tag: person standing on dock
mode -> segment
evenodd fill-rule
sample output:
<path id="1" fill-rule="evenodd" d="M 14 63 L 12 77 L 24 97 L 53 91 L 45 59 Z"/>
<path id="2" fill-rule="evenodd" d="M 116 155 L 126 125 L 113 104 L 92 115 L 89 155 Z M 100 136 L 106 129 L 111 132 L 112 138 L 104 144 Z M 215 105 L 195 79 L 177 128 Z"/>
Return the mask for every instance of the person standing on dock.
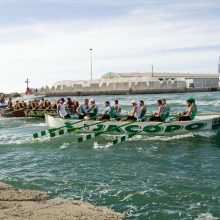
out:
<path id="1" fill-rule="evenodd" d="M 62 98 L 61 97 L 60 102 L 57 107 L 57 112 L 60 117 L 66 119 L 67 118 L 71 118 L 71 116 L 66 112 L 64 104 L 65 100 L 66 99 Z"/>
<path id="2" fill-rule="evenodd" d="M 180 118 L 179 116 L 178 121 L 183 121 L 194 120 L 195 117 L 197 113 L 197 106 L 195 102 L 195 99 L 191 97 L 192 98 L 187 99 L 186 101 L 187 107 L 188 105 L 188 110 L 182 114 L 179 114 Z"/>

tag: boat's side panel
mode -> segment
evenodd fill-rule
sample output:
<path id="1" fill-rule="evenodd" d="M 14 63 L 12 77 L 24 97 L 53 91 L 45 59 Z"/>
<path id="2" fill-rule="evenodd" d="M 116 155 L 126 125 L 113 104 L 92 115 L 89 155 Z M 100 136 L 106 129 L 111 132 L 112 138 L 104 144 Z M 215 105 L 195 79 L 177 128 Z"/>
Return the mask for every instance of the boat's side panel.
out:
<path id="1" fill-rule="evenodd" d="M 26 111 L 26 114 L 28 114 L 28 117 L 45 117 L 45 113 L 46 114 L 53 116 L 57 116 L 57 111 L 56 109 L 52 109 L 44 111 L 46 110 L 44 109 L 34 109 L 36 110 L 32 110 Z M 67 110 L 67 113 L 70 114 L 71 114 L 71 112 L 68 108 Z"/>
<path id="2" fill-rule="evenodd" d="M 3 117 L 24 117 L 25 115 L 24 111 L 22 110 L 15 110 L 11 111 L 7 110 L 1 110 L 0 114 L 2 118 Z"/>
<path id="3" fill-rule="evenodd" d="M 129 124 L 127 122 L 109 121 L 90 126 L 90 124 L 94 124 L 94 121 L 83 121 L 74 125 L 72 125 L 76 128 L 83 127 L 83 132 L 97 132 L 104 131 L 110 133 L 125 133 L 138 132 L 142 131 L 141 134 L 157 134 L 184 133 L 202 130 L 208 130 L 215 129 L 220 127 L 220 117 L 213 117 L 215 118 L 210 118 L 191 121 L 173 122 L 166 123 L 150 122 L 136 122 Z M 49 126 L 57 128 L 65 125 L 65 122 L 73 123 L 78 120 L 64 120 L 60 118 L 55 118 L 51 116 L 47 116 L 47 122 Z"/>

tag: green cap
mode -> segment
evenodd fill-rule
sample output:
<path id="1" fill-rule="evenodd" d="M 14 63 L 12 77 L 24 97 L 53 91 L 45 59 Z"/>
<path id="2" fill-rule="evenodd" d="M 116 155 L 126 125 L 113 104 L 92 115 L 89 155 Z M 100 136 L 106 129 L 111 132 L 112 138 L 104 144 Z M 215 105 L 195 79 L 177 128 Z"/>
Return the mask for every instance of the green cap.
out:
<path id="1" fill-rule="evenodd" d="M 192 101 L 190 102 L 197 100 L 192 97 L 189 98 L 185 101 Z"/>

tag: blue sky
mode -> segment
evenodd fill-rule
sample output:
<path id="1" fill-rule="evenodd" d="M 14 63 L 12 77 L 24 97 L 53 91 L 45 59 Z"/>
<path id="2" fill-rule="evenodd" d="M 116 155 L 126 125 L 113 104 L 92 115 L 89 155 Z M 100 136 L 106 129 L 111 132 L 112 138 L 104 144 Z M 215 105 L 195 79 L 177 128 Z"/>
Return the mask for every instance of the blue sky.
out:
<path id="1" fill-rule="evenodd" d="M 220 0 L 206 0 L 178 0 L 97 0 L 0 0 L 0 61 L 1 85 L 0 92 L 23 91 L 25 86 L 24 81 L 28 76 L 32 87 L 40 87 L 46 85 L 51 85 L 57 81 L 86 79 L 90 79 L 90 59 L 89 48 L 93 48 L 93 72 L 94 78 L 98 78 L 105 73 L 111 71 L 120 72 L 139 71 L 137 72 L 150 71 L 153 63 L 155 71 L 164 72 L 216 73 L 218 60 L 220 53 Z"/>

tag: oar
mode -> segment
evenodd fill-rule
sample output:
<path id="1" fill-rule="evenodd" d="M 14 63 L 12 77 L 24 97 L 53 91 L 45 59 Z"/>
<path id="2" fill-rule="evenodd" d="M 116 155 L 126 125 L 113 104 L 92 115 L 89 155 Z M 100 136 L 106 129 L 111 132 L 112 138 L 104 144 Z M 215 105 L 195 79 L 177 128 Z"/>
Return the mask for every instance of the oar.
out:
<path id="1" fill-rule="evenodd" d="M 92 139 L 103 134 L 107 132 L 108 131 L 104 131 L 102 132 L 97 132 L 89 134 L 86 135 L 78 138 L 77 141 L 78 142 L 84 142 L 88 140 Z M 124 124 L 120 126 L 117 127 L 120 128 L 127 125 L 132 124 L 138 122 L 136 121 L 131 121 L 131 122 Z M 148 118 L 152 116 L 152 115 L 148 116 L 144 116 L 140 119 L 145 120 Z M 122 118 L 125 116 L 121 116 L 118 118 Z"/>
<path id="2" fill-rule="evenodd" d="M 47 107 L 44 111 L 44 115 L 48 109 L 54 105 L 56 101 L 51 104 L 49 105 L 51 106 Z"/>
<path id="3" fill-rule="evenodd" d="M 55 137 L 63 135 L 69 133 L 76 131 L 74 130 L 79 130 L 85 128 L 85 126 L 83 126 L 76 128 L 68 128 L 67 126 L 63 128 L 50 133 L 50 137 Z M 88 127 L 99 124 L 107 122 L 105 121 L 98 121 L 98 122 L 90 124 L 91 125 L 87 125 L 87 127 Z"/>
<path id="4" fill-rule="evenodd" d="M 41 103 L 39 104 L 25 115 L 25 118 L 33 111 L 38 107 L 42 104 Z"/>
<path id="5" fill-rule="evenodd" d="M 136 135 L 137 135 L 142 132 L 144 131 L 141 131 L 143 130 L 139 131 L 123 135 L 124 136 L 120 136 L 114 139 L 113 138 L 112 144 L 114 145 L 120 143 L 129 139 Z M 160 125 L 164 123 L 168 123 L 166 121 L 162 121 L 164 122 L 161 122 L 155 125 L 151 125 L 151 127 L 155 127 Z M 177 118 L 177 117 L 172 118 L 174 119 L 170 119 L 173 120 Z"/>
<path id="6" fill-rule="evenodd" d="M 92 139 L 103 134 L 107 132 L 108 131 L 104 131 L 102 132 L 97 132 L 89 134 L 86 135 L 78 138 L 77 141 L 78 142 L 84 142 L 88 140 Z M 120 128 L 122 127 L 136 122 L 137 121 L 132 121 L 132 122 L 127 123 L 120 126 L 117 127 Z"/>
<path id="7" fill-rule="evenodd" d="M 68 127 L 66 128 L 72 128 L 72 126 L 81 122 L 85 121 L 85 119 L 81 119 L 73 123 L 66 122 L 65 125 L 57 128 L 52 128 L 38 132 L 33 134 L 33 138 L 39 138 L 45 136 L 50 136 L 50 133 L 52 133 L 60 129 Z M 90 118 L 92 119 L 95 117 Z"/>

